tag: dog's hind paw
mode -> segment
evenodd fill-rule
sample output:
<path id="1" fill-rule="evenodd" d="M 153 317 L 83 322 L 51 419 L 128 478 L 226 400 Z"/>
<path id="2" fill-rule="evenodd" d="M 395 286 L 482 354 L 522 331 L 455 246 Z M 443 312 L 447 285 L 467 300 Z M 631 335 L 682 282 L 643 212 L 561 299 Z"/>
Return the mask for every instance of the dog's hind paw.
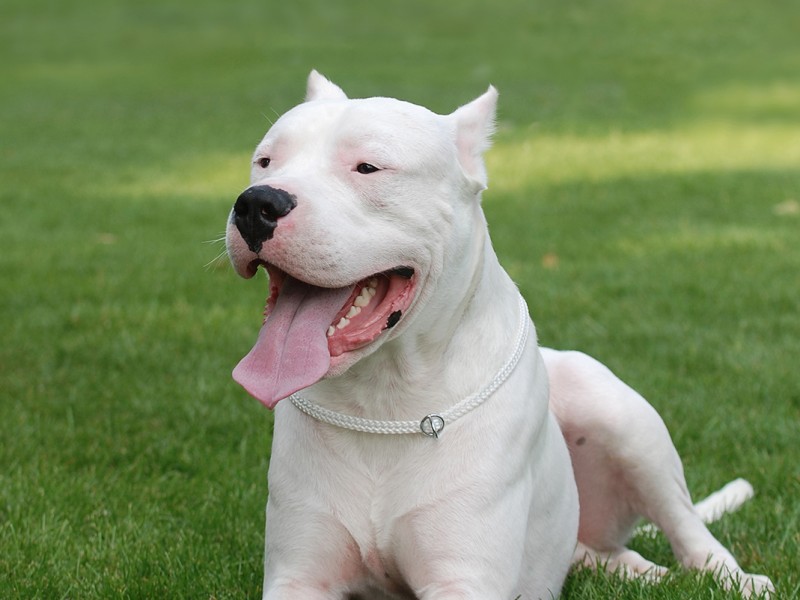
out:
<path id="1" fill-rule="evenodd" d="M 653 583 L 658 581 L 668 574 L 668 569 L 646 559 L 637 552 L 624 547 L 614 551 L 597 551 L 579 542 L 573 556 L 573 565 L 580 565 L 584 567 L 615 573 L 624 578 L 634 578 Z"/>
<path id="2" fill-rule="evenodd" d="M 740 581 L 740 589 L 743 596 L 749 598 L 756 598 L 768 600 L 774 597 L 775 592 L 775 588 L 770 578 L 764 575 L 754 574 L 745 574 Z"/>
<path id="3" fill-rule="evenodd" d="M 716 573 L 716 576 L 726 590 L 738 590 L 744 598 L 756 600 L 769 600 L 775 597 L 775 588 L 770 578 L 764 575 L 747 573 L 741 570 L 730 571 L 724 568 Z"/>

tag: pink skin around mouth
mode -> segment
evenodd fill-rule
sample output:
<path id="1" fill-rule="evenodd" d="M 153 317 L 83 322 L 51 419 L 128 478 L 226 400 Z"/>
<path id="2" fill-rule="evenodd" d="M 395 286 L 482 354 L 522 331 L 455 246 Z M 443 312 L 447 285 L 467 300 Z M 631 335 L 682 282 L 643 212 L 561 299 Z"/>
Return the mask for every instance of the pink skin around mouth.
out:
<path id="1" fill-rule="evenodd" d="M 306 283 L 271 265 L 259 261 L 250 264 L 246 271 L 254 273 L 259 265 L 266 266 L 270 280 L 270 292 L 265 311 L 265 318 L 254 346 L 234 369 L 233 376 L 248 392 L 269 408 L 273 408 L 282 399 L 317 382 L 329 372 L 332 366 L 339 367 L 347 362 L 347 354 L 370 344 L 384 332 L 398 323 L 413 301 L 416 282 L 413 270 L 407 267 L 400 267 L 368 277 L 355 283 L 337 288 L 323 288 Z"/>
<path id="2" fill-rule="evenodd" d="M 333 358 L 363 347 L 372 342 L 404 316 L 414 296 L 415 278 L 411 278 L 389 271 L 370 276 L 356 283 L 350 296 L 330 324 L 326 332 L 330 356 Z M 265 321 L 274 307 L 287 274 L 272 265 L 265 265 L 269 275 L 270 293 L 265 310 Z"/>

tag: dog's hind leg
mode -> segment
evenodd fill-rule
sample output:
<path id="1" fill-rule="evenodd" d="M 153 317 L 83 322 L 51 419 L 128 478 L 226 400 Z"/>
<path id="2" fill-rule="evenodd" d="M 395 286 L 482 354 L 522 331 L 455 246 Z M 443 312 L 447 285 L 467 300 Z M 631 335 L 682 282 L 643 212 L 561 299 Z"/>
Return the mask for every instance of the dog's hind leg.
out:
<path id="1" fill-rule="evenodd" d="M 625 547 L 636 519 L 644 515 L 665 533 L 678 560 L 686 567 L 713 572 L 725 588 L 740 588 L 743 594 L 770 593 L 773 586 L 767 577 L 745 573 L 728 550 L 716 540 L 703 521 L 722 513 L 722 508 L 743 502 L 746 490 L 739 484 L 699 505 L 699 510 L 694 507 L 685 481 L 682 464 L 663 421 L 650 404 L 596 360 L 578 352 L 558 352 L 542 349 L 551 383 L 550 404 L 560 424 L 569 448 L 580 496 L 580 514 L 579 540 L 589 551 L 575 557 L 582 564 L 601 563 L 611 570 L 621 568 L 630 575 L 664 574 L 656 566 Z"/>
<path id="2" fill-rule="evenodd" d="M 751 484 L 742 478 L 739 478 L 730 482 L 701 501 L 694 504 L 695 510 L 705 524 L 713 523 L 727 513 L 736 511 L 748 500 L 754 496 L 754 491 Z M 636 528 L 635 535 L 655 536 L 658 531 L 658 527 L 651 523 L 643 523 Z"/>
<path id="3" fill-rule="evenodd" d="M 664 532 L 678 560 L 686 567 L 714 573 L 715 577 L 725 589 L 737 589 L 745 596 L 770 597 L 774 590 L 774 586 L 769 578 L 763 575 L 746 573 L 732 555 L 712 534 L 706 526 L 727 512 L 734 510 L 743 502 L 752 495 L 752 487 L 745 481 L 740 479 L 732 482 L 694 506 L 687 507 L 685 502 L 675 503 L 654 503 L 654 510 L 647 511 L 645 515 Z M 690 501 L 686 492 L 686 501 Z"/>

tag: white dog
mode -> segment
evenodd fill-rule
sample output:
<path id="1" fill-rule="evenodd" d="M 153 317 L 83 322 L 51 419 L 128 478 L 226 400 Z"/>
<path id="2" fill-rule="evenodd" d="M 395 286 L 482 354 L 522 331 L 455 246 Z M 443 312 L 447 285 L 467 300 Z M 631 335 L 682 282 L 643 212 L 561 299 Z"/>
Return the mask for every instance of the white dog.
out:
<path id="1" fill-rule="evenodd" d="M 494 89 L 445 117 L 418 106 L 388 98 L 348 99 L 340 88 L 312 71 L 306 101 L 279 118 L 255 151 L 250 186 L 236 201 L 227 228 L 227 251 L 238 274 L 251 278 L 262 265 L 269 274 L 270 288 L 265 321 L 255 346 L 236 368 L 233 377 L 276 414 L 269 480 L 264 595 L 267 600 L 444 599 L 532 599 L 557 597 L 572 561 L 657 579 L 665 571 L 624 546 L 639 515 L 662 528 L 684 566 L 715 571 L 725 586 L 766 593 L 773 588 L 767 577 L 747 574 L 702 523 L 745 500 L 752 490 L 740 479 L 697 509 L 691 504 L 679 459 L 663 422 L 649 404 L 599 363 L 583 354 L 540 349 L 525 304 L 492 249 L 480 203 L 487 181 L 482 157 L 492 132 L 497 94 Z"/>

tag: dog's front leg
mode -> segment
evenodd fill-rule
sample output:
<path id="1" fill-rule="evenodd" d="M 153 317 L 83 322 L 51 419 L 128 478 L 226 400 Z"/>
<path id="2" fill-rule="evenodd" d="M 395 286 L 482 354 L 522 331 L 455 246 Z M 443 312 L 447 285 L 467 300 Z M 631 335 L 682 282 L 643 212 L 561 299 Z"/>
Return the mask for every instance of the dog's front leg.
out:
<path id="1" fill-rule="evenodd" d="M 398 567 L 417 600 L 512 600 L 519 595 L 521 558 L 524 553 L 525 533 L 513 516 L 521 513 L 523 503 L 504 502 L 480 503 L 463 494 L 454 493 L 453 497 L 459 498 L 459 503 L 444 503 L 419 509 L 399 519 L 394 530 L 394 548 L 397 553 Z M 505 520 L 501 520 L 500 515 L 510 516 Z M 539 597 L 525 594 L 525 598 Z"/>
<path id="2" fill-rule="evenodd" d="M 476 591 L 476 589 L 466 584 L 452 583 L 446 583 L 439 586 L 428 588 L 419 596 L 419 600 L 510 600 L 510 597 L 499 595 L 498 590 L 490 591 Z"/>
<path id="3" fill-rule="evenodd" d="M 338 600 L 347 597 L 347 593 L 366 577 L 357 544 L 344 526 L 330 515 L 297 503 L 287 506 L 275 499 L 276 495 L 269 498 L 267 509 L 267 529 L 265 547 L 264 580 L 263 600 Z"/>
<path id="4" fill-rule="evenodd" d="M 395 531 L 399 567 L 417 600 L 511 600 L 518 594 L 512 593 L 518 582 L 519 575 L 516 569 L 520 561 L 507 560 L 508 556 L 521 556 L 523 552 L 521 540 L 512 540 L 501 531 L 495 535 L 508 541 L 508 554 L 501 554 L 493 542 L 491 527 L 467 517 L 462 513 L 463 518 L 450 520 L 436 509 L 405 516 L 401 525 Z M 497 523 L 493 514 L 487 514 L 487 521 Z"/>
<path id="5" fill-rule="evenodd" d="M 335 591 L 333 594 L 329 591 L 312 586 L 303 582 L 291 580 L 284 581 L 274 581 L 272 585 L 264 590 L 262 600 L 295 600 L 301 598 L 304 600 L 329 600 L 343 596 Z"/>

